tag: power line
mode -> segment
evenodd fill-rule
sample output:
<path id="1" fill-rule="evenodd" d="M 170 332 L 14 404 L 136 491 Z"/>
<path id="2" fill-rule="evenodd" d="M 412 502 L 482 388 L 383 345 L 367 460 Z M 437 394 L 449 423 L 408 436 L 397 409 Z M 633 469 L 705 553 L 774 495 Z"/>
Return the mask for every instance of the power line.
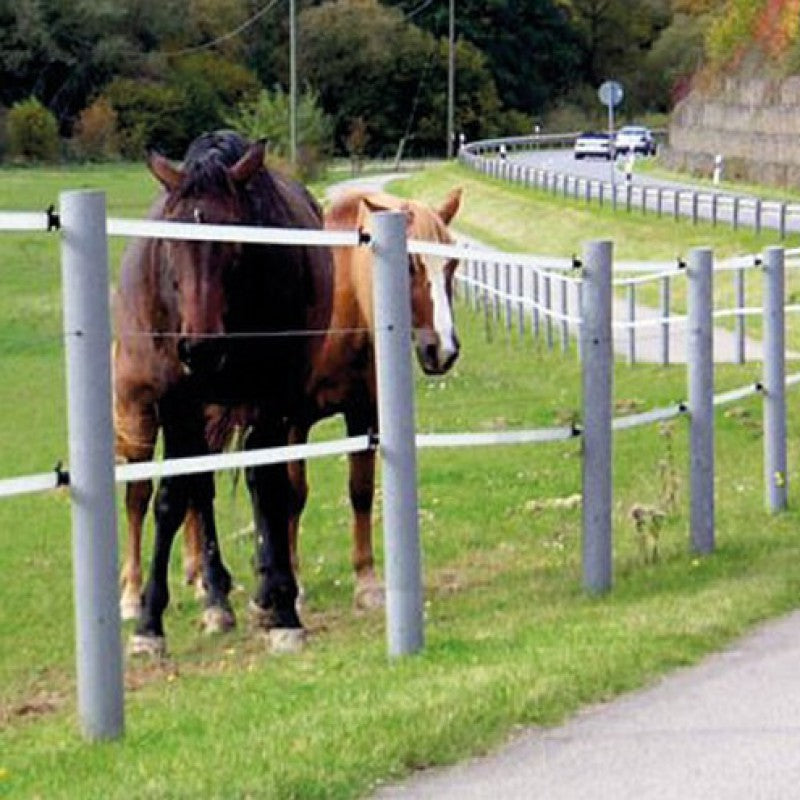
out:
<path id="1" fill-rule="evenodd" d="M 277 4 L 278 0 L 271 0 L 267 5 L 263 7 L 244 22 L 232 30 L 208 42 L 195 46 L 190 47 L 175 51 L 168 51 L 164 54 L 169 57 L 177 56 L 192 53 L 211 48 L 238 35 L 248 28 L 269 11 Z"/>

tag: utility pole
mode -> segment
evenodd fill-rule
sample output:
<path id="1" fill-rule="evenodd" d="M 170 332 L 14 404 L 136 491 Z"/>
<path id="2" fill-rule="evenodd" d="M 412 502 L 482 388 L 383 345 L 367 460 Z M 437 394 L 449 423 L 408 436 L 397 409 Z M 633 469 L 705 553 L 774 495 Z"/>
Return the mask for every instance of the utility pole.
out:
<path id="1" fill-rule="evenodd" d="M 295 166 L 297 159 L 297 93 L 296 44 L 297 27 L 296 22 L 296 0 L 289 0 L 290 8 L 290 163 Z"/>
<path id="2" fill-rule="evenodd" d="M 455 78 L 455 0 L 449 0 L 448 70 L 448 90 L 447 113 L 447 133 L 446 154 L 448 159 L 452 158 L 453 154 L 454 140 L 454 100 Z"/>

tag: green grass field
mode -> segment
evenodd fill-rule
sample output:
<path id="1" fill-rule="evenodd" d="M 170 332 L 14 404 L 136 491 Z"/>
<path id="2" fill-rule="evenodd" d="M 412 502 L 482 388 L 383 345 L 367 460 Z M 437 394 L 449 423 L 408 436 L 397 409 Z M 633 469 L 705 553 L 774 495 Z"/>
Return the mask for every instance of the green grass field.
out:
<path id="1" fill-rule="evenodd" d="M 383 614 L 353 611 L 345 460 L 323 458 L 309 465 L 311 493 L 301 544 L 310 646 L 297 657 L 272 657 L 246 627 L 244 610 L 251 587 L 249 518 L 244 490 L 221 476 L 218 489 L 221 544 L 237 585 L 232 598 L 241 626 L 227 637 L 207 639 L 198 632 L 200 605 L 180 582 L 181 566 L 176 546 L 167 624 L 171 657 L 162 663 L 126 662 L 126 738 L 114 743 L 90 746 L 79 736 L 74 697 L 74 652 L 68 499 L 62 492 L 0 501 L 0 798 L 355 798 L 414 769 L 456 760 L 501 744 L 518 725 L 552 725 L 587 703 L 609 699 L 724 645 L 759 621 L 797 607 L 800 579 L 797 511 L 771 517 L 764 512 L 759 401 L 753 398 L 717 414 L 717 553 L 701 559 L 689 552 L 686 420 L 621 432 L 614 437 L 614 589 L 606 597 L 589 597 L 581 590 L 581 510 L 565 500 L 580 492 L 580 441 L 534 446 L 419 452 L 420 513 L 425 575 L 426 647 L 417 657 L 387 659 Z M 5 372 L 0 391 L 0 476 L 49 470 L 66 453 L 57 235 L 0 236 L 0 359 Z M 417 380 L 417 418 L 420 431 L 486 430 L 563 424 L 580 413 L 580 373 L 574 350 L 563 356 L 527 339 L 484 338 L 482 318 L 462 305 L 457 310 L 463 355 L 447 378 Z M 587 237 L 613 238 L 626 258 L 661 257 L 708 234 L 730 255 L 766 243 L 663 221 L 612 217 L 479 179 L 456 167 L 443 167 L 400 182 L 397 190 L 438 201 L 456 182 L 465 186 L 462 228 L 513 251 L 574 252 Z M 60 188 L 107 187 L 111 213 L 138 217 L 154 192 L 154 183 L 140 166 L 80 170 L 0 172 L 0 208 L 37 209 L 55 201 Z M 614 394 L 619 411 L 662 406 L 686 396 L 684 368 L 617 365 Z M 666 507 L 661 529 L 636 532 L 629 515 L 634 504 Z M 758 374 L 757 365 L 719 367 L 716 389 L 738 387 Z M 790 492 L 796 484 L 800 420 L 790 413 Z M 336 419 L 315 429 L 317 439 L 339 436 L 343 427 Z"/>

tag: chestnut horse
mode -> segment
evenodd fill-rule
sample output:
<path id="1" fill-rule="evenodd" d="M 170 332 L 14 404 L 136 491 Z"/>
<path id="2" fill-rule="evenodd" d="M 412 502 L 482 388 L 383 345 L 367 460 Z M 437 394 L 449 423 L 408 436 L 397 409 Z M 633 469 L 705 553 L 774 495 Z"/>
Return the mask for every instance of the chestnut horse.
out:
<path id="1" fill-rule="evenodd" d="M 114 357 L 115 417 L 119 457 L 131 461 L 151 459 L 159 427 L 163 433 L 164 458 L 198 455 L 218 449 L 208 431 L 209 407 L 217 409 L 212 418 L 221 429 L 231 420 L 244 427 L 246 449 L 285 445 L 288 440 L 288 416 L 302 404 L 312 361 L 330 322 L 333 271 L 330 251 L 325 248 L 158 239 L 134 240 L 126 250 L 114 303 L 115 344 Z M 317 229 L 323 227 L 320 210 L 304 187 L 264 168 L 264 143 L 251 144 L 231 131 L 204 134 L 192 143 L 180 168 L 161 157 L 151 154 L 148 167 L 167 192 L 151 208 L 151 218 L 197 224 L 230 224 Z M 213 512 L 213 477 L 212 473 L 162 478 L 156 495 L 154 551 L 131 652 L 160 653 L 165 649 L 163 614 L 168 602 L 167 569 L 172 541 L 189 508 L 193 512 L 202 544 L 203 580 L 207 590 L 205 619 L 213 626 L 226 627 L 234 622 L 228 598 L 232 580 L 221 559 Z M 292 567 L 288 534 L 290 487 L 285 465 L 250 467 L 245 473 L 255 515 L 257 588 L 252 603 L 274 646 L 296 647 L 302 640 L 302 626 L 296 610 L 297 586 Z M 150 481 L 129 484 L 126 493 L 130 549 L 136 556 L 123 575 L 126 591 L 135 590 L 142 521 L 152 490 Z"/>
<path id="2" fill-rule="evenodd" d="M 335 273 L 334 307 L 329 332 L 313 360 L 301 413 L 294 417 L 289 439 L 293 444 L 307 441 L 309 429 L 319 420 L 342 412 L 350 437 L 378 430 L 374 342 L 372 256 L 370 248 L 333 248 Z M 460 351 L 452 314 L 452 285 L 458 261 L 428 256 L 409 256 L 412 320 L 417 358 L 424 373 L 434 376 L 449 371 Z M 356 191 L 341 196 L 325 214 L 325 228 L 335 230 L 361 229 L 369 232 L 371 212 L 386 210 L 403 211 L 407 217 L 407 237 L 447 244 L 454 243 L 448 226 L 460 208 L 461 188 L 452 191 L 437 211 L 418 201 L 403 200 L 384 193 Z M 383 588 L 374 568 L 371 512 L 374 493 L 375 454 L 372 450 L 349 455 L 349 491 L 353 514 L 353 543 L 352 560 L 356 579 L 355 602 L 358 607 L 373 608 L 383 603 Z M 289 528 L 294 567 L 298 566 L 297 546 L 300 516 L 309 495 L 304 461 L 289 463 L 292 500 Z"/>

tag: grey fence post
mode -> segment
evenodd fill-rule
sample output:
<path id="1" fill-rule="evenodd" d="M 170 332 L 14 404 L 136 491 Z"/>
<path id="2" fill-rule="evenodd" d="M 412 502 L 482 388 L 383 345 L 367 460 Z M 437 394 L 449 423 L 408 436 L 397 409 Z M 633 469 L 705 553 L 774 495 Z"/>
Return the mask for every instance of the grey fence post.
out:
<path id="1" fill-rule="evenodd" d="M 761 233 L 762 225 L 762 215 L 763 205 L 761 199 L 757 198 L 755 201 L 754 210 L 754 228 L 756 233 L 759 234 Z"/>
<path id="2" fill-rule="evenodd" d="M 736 195 L 732 200 L 731 224 L 734 230 L 738 230 L 739 224 L 739 220 L 740 198 Z"/>
<path id="3" fill-rule="evenodd" d="M 118 738 L 124 732 L 124 702 L 121 629 L 119 611 L 118 564 L 110 353 L 109 273 L 105 195 L 100 192 L 65 192 L 60 195 L 61 246 L 69 437 L 69 462 L 76 631 L 77 688 L 79 717 L 84 735 L 91 740 Z"/>
<path id="4" fill-rule="evenodd" d="M 583 492 L 583 531 L 582 552 L 584 588 L 593 593 L 601 593 L 610 589 L 612 581 L 612 393 L 613 377 L 612 307 L 612 243 L 608 241 L 591 241 L 584 246 L 581 342 L 582 361 L 583 434 L 582 488 Z"/>
<path id="5" fill-rule="evenodd" d="M 634 364 L 636 360 L 636 329 L 634 324 L 636 320 L 636 301 L 635 284 L 631 283 L 627 286 L 627 320 L 629 324 L 627 339 L 627 364 Z"/>
<path id="6" fill-rule="evenodd" d="M 673 192 L 673 215 L 676 222 L 679 218 L 680 212 L 680 191 L 676 189 Z"/>
<path id="7" fill-rule="evenodd" d="M 409 284 L 405 215 L 398 212 L 373 213 L 375 333 L 380 444 L 382 463 L 387 635 L 389 655 L 396 656 L 417 652 L 423 645 L 423 607 L 416 471 L 414 396 L 410 343 L 412 330 L 410 306 L 408 302 Z"/>
<path id="8" fill-rule="evenodd" d="M 671 302 L 671 283 L 669 275 L 665 275 L 661 281 L 661 289 L 660 293 L 661 307 L 661 315 L 662 319 L 661 326 L 662 335 L 661 360 L 662 365 L 667 366 L 670 362 L 670 322 L 669 322 Z"/>
<path id="9" fill-rule="evenodd" d="M 784 250 L 780 247 L 769 247 L 766 251 L 763 280 L 763 367 L 762 382 L 764 393 L 764 464 L 765 498 L 767 509 L 773 513 L 787 508 L 787 462 L 785 385 Z"/>
<path id="10" fill-rule="evenodd" d="M 691 214 L 693 226 L 698 224 L 699 208 L 699 196 L 697 191 L 693 191 L 691 195 Z"/>
<path id="11" fill-rule="evenodd" d="M 746 360 L 746 353 L 745 330 L 746 320 L 743 311 L 745 304 L 745 275 L 743 267 L 734 271 L 735 293 L 735 299 L 737 311 L 735 328 L 736 334 L 736 351 L 737 363 L 744 364 Z"/>
<path id="12" fill-rule="evenodd" d="M 485 336 L 487 342 L 492 341 L 492 329 L 491 316 L 489 308 L 489 302 L 490 302 L 488 281 L 487 264 L 484 260 L 481 264 L 481 273 L 483 288 L 483 309 Z"/>
<path id="13" fill-rule="evenodd" d="M 710 248 L 696 248 L 691 251 L 687 269 L 688 285 L 688 314 L 687 349 L 690 446 L 690 531 L 692 549 L 697 553 L 706 554 L 714 550 L 714 425 L 713 402 L 713 256 Z"/>
<path id="14" fill-rule="evenodd" d="M 562 276 L 560 282 L 561 286 L 560 295 L 560 309 L 562 317 L 561 324 L 561 345 L 562 353 L 568 352 L 569 346 L 568 302 L 568 283 L 565 277 Z"/>
<path id="15" fill-rule="evenodd" d="M 499 326 L 501 319 L 501 310 L 500 293 L 501 289 L 500 276 L 500 264 L 497 262 L 493 262 L 492 269 L 492 291 L 493 321 Z"/>
<path id="16" fill-rule="evenodd" d="M 524 268 L 522 264 L 518 264 L 517 267 L 517 276 L 518 314 L 518 331 L 521 341 L 524 337 L 525 331 L 524 289 Z"/>
<path id="17" fill-rule="evenodd" d="M 656 211 L 659 218 L 662 216 L 663 206 L 663 188 L 659 186 L 657 190 L 656 201 Z"/>
<path id="18" fill-rule="evenodd" d="M 605 183 L 600 180 L 598 190 L 598 202 L 600 207 L 602 208 L 604 204 Z"/>
<path id="19" fill-rule="evenodd" d="M 538 269 L 532 270 L 532 297 L 533 301 L 532 318 L 532 327 L 534 337 L 538 340 L 540 336 L 540 320 L 541 318 L 539 306 L 540 293 L 539 289 L 540 283 L 540 273 Z"/>
<path id="20" fill-rule="evenodd" d="M 546 341 L 548 349 L 552 351 L 554 344 L 554 337 L 552 311 L 552 279 L 550 273 L 543 273 L 544 287 L 545 330 L 546 334 Z"/>
<path id="21" fill-rule="evenodd" d="M 505 309 L 505 324 L 507 337 L 510 341 L 513 327 L 512 290 L 511 265 L 508 262 L 503 265 L 503 270 L 505 278 L 505 291 L 506 297 L 504 305 Z"/>
<path id="22" fill-rule="evenodd" d="M 711 196 L 711 212 L 712 226 L 716 227 L 718 220 L 718 194 L 714 192 Z"/>

